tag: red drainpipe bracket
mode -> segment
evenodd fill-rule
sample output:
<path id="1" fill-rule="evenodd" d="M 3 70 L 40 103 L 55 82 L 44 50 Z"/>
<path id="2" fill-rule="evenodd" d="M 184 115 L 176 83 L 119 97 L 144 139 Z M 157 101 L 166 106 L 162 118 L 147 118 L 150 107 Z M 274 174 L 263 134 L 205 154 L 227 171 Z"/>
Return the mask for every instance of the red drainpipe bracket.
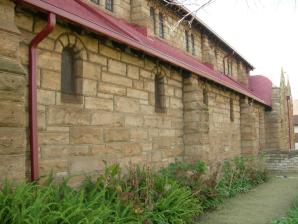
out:
<path id="1" fill-rule="evenodd" d="M 29 53 L 29 93 L 28 98 L 29 104 L 29 136 L 30 148 L 31 170 L 31 181 L 35 181 L 38 180 L 39 176 L 38 152 L 38 137 L 37 114 L 37 90 L 36 77 L 37 55 L 37 48 L 38 44 L 50 34 L 54 28 L 56 24 L 56 15 L 53 13 L 48 13 L 48 22 L 41 32 L 36 35 L 32 40 L 30 44 Z"/>

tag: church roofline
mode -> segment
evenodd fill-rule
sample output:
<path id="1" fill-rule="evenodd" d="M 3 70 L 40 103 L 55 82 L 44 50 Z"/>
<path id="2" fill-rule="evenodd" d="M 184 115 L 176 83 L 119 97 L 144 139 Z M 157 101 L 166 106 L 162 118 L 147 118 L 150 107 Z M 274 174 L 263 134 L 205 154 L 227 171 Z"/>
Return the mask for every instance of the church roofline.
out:
<path id="1" fill-rule="evenodd" d="M 198 16 L 194 15 L 194 21 L 200 26 L 212 35 L 226 47 L 232 52 L 236 55 L 252 70 L 256 69 L 255 68 L 252 64 L 234 48 L 225 40 L 215 31 L 209 26 L 201 19 Z M 185 13 L 189 13 L 191 11 L 184 6 L 170 5 L 173 7 L 180 7 Z M 165 1 L 164 3 L 166 4 Z"/>
<path id="2" fill-rule="evenodd" d="M 32 6 L 42 11 L 55 13 L 57 16 L 77 25 L 81 26 L 97 34 L 107 36 L 126 45 L 144 52 L 149 55 L 159 58 L 167 62 L 219 84 L 225 87 L 241 94 L 249 97 L 266 106 L 271 107 L 271 105 L 245 86 L 225 75 L 203 64 L 193 57 L 186 54 L 182 51 L 175 48 L 162 41 L 157 38 L 149 37 L 134 26 L 122 20 L 109 15 L 98 9 L 94 9 L 89 5 L 80 0 L 19 0 L 16 2 L 21 2 Z"/>

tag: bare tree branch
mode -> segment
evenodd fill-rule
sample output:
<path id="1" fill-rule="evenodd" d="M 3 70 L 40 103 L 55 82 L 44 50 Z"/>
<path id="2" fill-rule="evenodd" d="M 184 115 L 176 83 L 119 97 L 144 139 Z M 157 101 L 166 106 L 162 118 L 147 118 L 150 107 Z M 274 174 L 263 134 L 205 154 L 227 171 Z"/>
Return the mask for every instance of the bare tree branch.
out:
<path id="1" fill-rule="evenodd" d="M 187 21 L 187 22 L 190 27 L 197 16 L 198 12 L 203 9 L 207 6 L 215 2 L 217 0 L 164 0 L 162 1 L 168 5 L 177 6 L 178 8 L 183 10 L 184 11 L 185 11 L 184 15 L 174 24 L 169 26 L 170 30 L 171 31 L 175 31 L 180 24 L 185 21 Z"/>
<path id="2" fill-rule="evenodd" d="M 172 25 L 168 25 L 171 32 L 175 31 L 179 25 L 183 22 L 187 22 L 190 27 L 197 16 L 198 12 L 205 8 L 207 6 L 215 2 L 217 0 L 162 0 L 166 5 L 175 6 L 179 9 L 178 11 L 183 14 L 182 15 L 180 19 Z M 239 0 L 245 2 L 248 8 L 250 8 L 250 6 L 251 2 L 252 4 L 253 2 L 256 7 L 259 3 L 261 5 L 263 0 Z M 296 4 L 297 0 L 292 0 L 294 4 L 294 8 L 296 9 Z"/>

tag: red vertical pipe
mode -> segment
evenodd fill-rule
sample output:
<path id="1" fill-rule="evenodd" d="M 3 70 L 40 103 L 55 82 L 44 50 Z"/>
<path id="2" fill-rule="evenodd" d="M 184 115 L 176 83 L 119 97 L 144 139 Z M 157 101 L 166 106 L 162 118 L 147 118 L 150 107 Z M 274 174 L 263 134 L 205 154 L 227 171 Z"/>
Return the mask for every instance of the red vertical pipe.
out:
<path id="1" fill-rule="evenodd" d="M 54 28 L 56 24 L 56 15 L 52 13 L 48 13 L 48 22 L 44 29 L 33 38 L 30 44 L 29 53 L 29 111 L 29 136 L 30 146 L 31 168 L 31 181 L 36 181 L 39 177 L 38 154 L 38 145 L 37 112 L 37 91 L 36 76 L 37 54 L 37 47 L 39 43 L 51 33 Z"/>

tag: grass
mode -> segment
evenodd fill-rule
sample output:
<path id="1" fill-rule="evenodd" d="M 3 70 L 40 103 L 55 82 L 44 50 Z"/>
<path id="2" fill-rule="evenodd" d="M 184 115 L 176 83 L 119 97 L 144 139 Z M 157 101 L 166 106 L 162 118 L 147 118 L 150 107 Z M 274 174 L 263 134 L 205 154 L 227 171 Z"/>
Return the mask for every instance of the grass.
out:
<path id="1" fill-rule="evenodd" d="M 87 178 L 79 190 L 75 190 L 69 187 L 66 180 L 62 183 L 56 183 L 51 177 L 42 186 L 35 183 L 25 183 L 15 186 L 8 182 L 3 183 L 0 193 L 0 223 L 29 223 L 35 224 L 47 223 L 51 224 L 94 223 L 129 223 L 158 224 L 169 223 L 176 224 L 191 223 L 194 217 L 201 215 L 205 210 L 216 207 L 224 198 L 233 196 L 238 193 L 245 192 L 266 179 L 266 173 L 258 159 L 251 159 L 240 157 L 225 163 L 222 169 L 214 174 L 207 175 L 208 168 L 201 160 L 193 164 L 178 162 L 171 164 L 167 167 L 157 172 L 153 172 L 149 167 L 131 167 L 128 173 L 123 174 L 118 164 L 105 167 L 105 171 L 95 182 Z"/>
<path id="2" fill-rule="evenodd" d="M 297 199 L 293 206 L 288 213 L 288 217 L 285 217 L 280 219 L 273 222 L 273 224 L 298 224 L 298 201 Z"/>

